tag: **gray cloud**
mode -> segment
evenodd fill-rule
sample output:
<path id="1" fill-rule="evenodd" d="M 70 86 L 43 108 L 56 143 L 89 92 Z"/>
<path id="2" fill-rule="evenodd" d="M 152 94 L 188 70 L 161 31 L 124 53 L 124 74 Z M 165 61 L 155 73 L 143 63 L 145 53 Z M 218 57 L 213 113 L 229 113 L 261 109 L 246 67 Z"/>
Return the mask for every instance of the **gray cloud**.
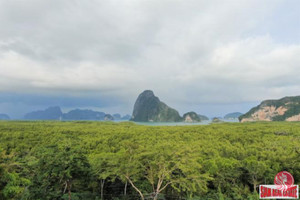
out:
<path id="1" fill-rule="evenodd" d="M 119 1 L 115 0 L 98 1 L 94 0 L 88 1 L 46 0 L 10 1 L 0 0 L 0 92 L 8 92 L 50 95 L 67 95 L 77 97 L 98 97 L 99 93 L 103 99 L 119 99 L 127 106 L 132 104 L 139 92 L 145 89 L 152 89 L 165 101 L 183 110 L 201 104 L 213 103 L 217 104 L 255 102 L 268 98 L 277 98 L 288 95 L 298 95 L 300 81 L 298 76 L 300 48 L 299 40 L 300 30 L 300 16 L 299 12 L 300 4 L 298 0 L 237 0 L 225 1 L 217 0 L 209 1 L 137 0 Z M 277 27 L 284 24 L 283 20 L 288 21 L 283 30 Z M 280 19 L 277 25 L 275 19 Z"/>

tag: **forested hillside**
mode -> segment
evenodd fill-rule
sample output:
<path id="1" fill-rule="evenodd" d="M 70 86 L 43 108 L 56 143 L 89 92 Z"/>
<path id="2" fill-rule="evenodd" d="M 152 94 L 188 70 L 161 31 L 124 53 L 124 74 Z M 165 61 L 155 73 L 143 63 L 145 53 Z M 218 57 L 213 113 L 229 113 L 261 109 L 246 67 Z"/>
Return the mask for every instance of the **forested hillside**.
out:
<path id="1" fill-rule="evenodd" d="M 289 96 L 291 97 L 286 97 L 276 100 L 266 100 L 262 102 L 258 106 L 254 107 L 248 111 L 248 112 L 243 115 L 239 116 L 239 120 L 242 122 L 253 121 L 300 121 L 300 96 Z"/>
<path id="2" fill-rule="evenodd" d="M 285 170 L 290 172 L 294 177 L 295 183 L 300 184 L 300 123 L 292 122 L 236 123 L 227 123 L 197 126 L 176 126 L 172 127 L 136 125 L 130 122 L 48 122 L 44 121 L 32 122 L 12 121 L 8 122 L 2 121 L 0 125 L 0 199 L 31 199 L 35 200 L 58 199 L 131 199 L 241 199 L 258 199 L 256 192 L 259 184 L 273 184 L 274 176 L 279 172 Z"/>

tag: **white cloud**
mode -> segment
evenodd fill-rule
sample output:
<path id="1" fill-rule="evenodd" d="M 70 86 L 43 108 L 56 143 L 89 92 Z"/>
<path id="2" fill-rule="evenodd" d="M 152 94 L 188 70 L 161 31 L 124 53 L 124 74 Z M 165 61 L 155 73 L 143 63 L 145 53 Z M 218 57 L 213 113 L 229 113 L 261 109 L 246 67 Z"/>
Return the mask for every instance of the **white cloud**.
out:
<path id="1" fill-rule="evenodd" d="M 48 63 L 40 61 L 36 61 L 29 58 L 18 53 L 10 51 L 3 53 L 0 60 L 1 82 L 0 90 L 8 92 L 10 91 L 23 92 L 26 90 L 47 93 L 47 90 L 70 93 L 74 92 L 99 91 L 123 89 L 136 82 L 131 78 L 138 76 L 132 69 L 126 69 L 121 66 L 115 66 L 111 64 L 102 66 L 92 62 L 64 63 L 66 62 L 58 63 L 61 67 L 54 66 Z M 140 81 L 137 77 L 136 81 Z"/>

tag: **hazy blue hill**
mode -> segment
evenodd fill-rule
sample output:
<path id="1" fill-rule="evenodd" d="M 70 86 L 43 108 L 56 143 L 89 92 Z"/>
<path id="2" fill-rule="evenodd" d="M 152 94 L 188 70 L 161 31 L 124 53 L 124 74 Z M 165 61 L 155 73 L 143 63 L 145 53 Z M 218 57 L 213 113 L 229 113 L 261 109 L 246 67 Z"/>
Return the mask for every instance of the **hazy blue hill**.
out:
<path id="1" fill-rule="evenodd" d="M 198 118 L 199 117 L 201 121 L 208 120 L 210 119 L 207 117 L 208 116 L 198 114 Z"/>
<path id="2" fill-rule="evenodd" d="M 60 108 L 61 107 L 56 106 L 54 107 L 50 107 L 45 110 L 31 112 L 26 114 L 24 117 L 24 119 L 29 120 L 59 120 L 62 116 L 63 113 L 62 112 Z"/>
<path id="3" fill-rule="evenodd" d="M 222 118 L 217 117 L 213 117 L 215 118 L 212 118 L 212 123 L 217 123 L 224 122 L 220 119 Z"/>
<path id="4" fill-rule="evenodd" d="M 127 114 L 123 116 L 121 114 L 117 113 L 115 114 L 112 115 L 112 116 L 114 120 L 130 120 L 131 116 L 132 115 Z"/>
<path id="5" fill-rule="evenodd" d="M 133 113 L 131 119 L 132 121 L 143 122 L 177 122 L 182 120 L 182 119 L 179 114 L 175 109 L 171 108 L 164 103 L 160 101 L 158 97 L 157 98 L 151 90 L 146 90 L 140 94 L 137 99 L 134 105 L 134 108 Z"/>
<path id="6" fill-rule="evenodd" d="M 121 120 L 122 117 L 121 116 L 119 113 L 114 114 L 112 115 L 115 121 L 116 120 Z"/>
<path id="7" fill-rule="evenodd" d="M 31 120 L 84 120 L 105 121 L 110 121 L 115 119 L 112 115 L 101 112 L 95 111 L 88 109 L 75 109 L 70 111 L 66 113 L 62 113 L 61 109 L 57 106 L 58 107 L 50 107 L 45 110 L 39 111 L 30 112 L 24 116 L 24 119 Z M 120 118 L 117 119 L 121 119 L 121 115 L 117 114 L 116 116 Z"/>
<path id="8" fill-rule="evenodd" d="M 237 112 L 232 112 L 234 113 L 229 113 L 224 116 L 224 119 L 236 119 L 242 115 L 243 115 L 243 113 Z"/>
<path id="9" fill-rule="evenodd" d="M 130 120 L 131 119 L 131 115 L 127 114 L 120 119 L 125 120 Z"/>
<path id="10" fill-rule="evenodd" d="M 106 121 L 110 121 L 114 120 L 114 117 L 113 116 L 109 114 L 105 114 L 104 119 Z"/>
<path id="11" fill-rule="evenodd" d="M 63 115 L 62 119 L 65 120 L 104 120 L 105 114 L 104 112 L 99 112 L 91 110 L 85 109 L 86 110 L 76 109 L 74 110 L 72 110 L 67 113 L 63 114 Z"/>
<path id="12" fill-rule="evenodd" d="M 6 114 L 0 114 L 0 120 L 10 120 L 10 117 Z"/>

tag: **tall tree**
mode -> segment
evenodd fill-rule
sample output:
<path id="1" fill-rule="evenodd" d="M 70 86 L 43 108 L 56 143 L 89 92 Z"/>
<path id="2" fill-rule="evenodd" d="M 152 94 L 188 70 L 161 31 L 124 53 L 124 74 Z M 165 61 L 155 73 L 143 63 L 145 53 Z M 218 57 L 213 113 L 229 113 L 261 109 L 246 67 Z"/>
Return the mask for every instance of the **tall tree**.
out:
<path id="1" fill-rule="evenodd" d="M 67 191 L 68 195 L 68 199 L 71 200 L 72 194 L 73 185 L 76 185 L 76 183 L 84 184 L 86 179 L 88 179 L 90 171 L 90 166 L 85 156 L 81 152 L 78 148 L 73 148 L 71 143 L 63 143 L 59 145 L 53 145 L 42 148 L 39 151 L 39 159 L 35 166 L 35 175 L 33 184 L 30 189 L 33 196 L 33 198 L 54 199 L 61 198 Z"/>

